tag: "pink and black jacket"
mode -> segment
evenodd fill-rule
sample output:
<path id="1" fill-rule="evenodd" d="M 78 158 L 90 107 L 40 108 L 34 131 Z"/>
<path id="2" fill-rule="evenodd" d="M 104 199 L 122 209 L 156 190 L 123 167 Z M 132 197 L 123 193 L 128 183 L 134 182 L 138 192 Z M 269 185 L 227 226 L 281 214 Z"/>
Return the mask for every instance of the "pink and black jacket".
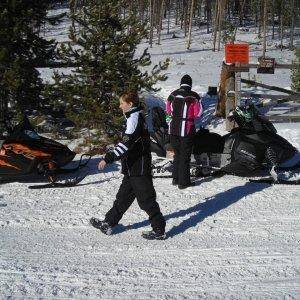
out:
<path id="1" fill-rule="evenodd" d="M 169 124 L 169 134 L 183 137 L 188 136 L 194 133 L 195 129 L 194 120 L 201 116 L 202 111 L 201 98 L 196 92 L 192 91 L 190 86 L 186 84 L 182 84 L 179 89 L 175 90 L 168 96 L 166 108 L 167 114 L 171 116 L 171 120 Z"/>

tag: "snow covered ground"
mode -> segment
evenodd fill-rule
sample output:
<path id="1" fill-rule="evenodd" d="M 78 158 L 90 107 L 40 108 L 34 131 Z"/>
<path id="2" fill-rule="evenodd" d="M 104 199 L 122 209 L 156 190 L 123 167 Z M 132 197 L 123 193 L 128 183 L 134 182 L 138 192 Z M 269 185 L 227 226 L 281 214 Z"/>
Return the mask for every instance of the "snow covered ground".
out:
<path id="1" fill-rule="evenodd" d="M 122 177 L 119 164 L 112 165 L 101 174 L 96 169 L 99 158 L 95 157 L 89 164 L 89 174 L 81 184 L 73 188 L 30 190 L 28 186 L 40 183 L 31 177 L 28 182 L 17 182 L 0 184 L 0 298 L 24 299 L 35 298 L 52 299 L 65 298 L 88 299 L 280 299 L 300 299 L 300 186 L 290 186 L 249 183 L 246 178 L 232 176 L 198 179 L 196 187 L 180 190 L 171 185 L 171 179 L 154 179 L 158 202 L 167 220 L 168 239 L 164 241 L 145 241 L 139 234 L 149 226 L 146 216 L 134 203 L 122 220 L 113 236 L 105 236 L 89 225 L 90 216 L 103 217 L 112 204 Z M 169 71 L 169 80 L 161 84 L 162 90 L 158 95 L 165 98 L 170 91 L 177 87 L 181 76 L 188 72 L 194 78 L 196 92 L 205 92 L 208 85 L 218 85 L 222 52 L 213 53 L 208 38 L 200 34 L 195 38 L 191 51 L 185 52 L 184 39 L 170 39 L 165 35 L 161 46 L 154 46 L 151 51 L 153 58 L 160 60 L 167 56 L 171 57 L 172 61 Z M 300 149 L 300 124 L 276 124 L 279 133 Z M 272 77 L 273 85 L 290 86 L 289 72 L 280 72 Z M 272 55 L 287 60 L 292 57 L 291 51 L 272 51 Z M 247 39 L 246 34 L 239 37 Z"/>
<path id="2" fill-rule="evenodd" d="M 34 181 L 9 183 L 0 185 L 0 298 L 42 298 L 115 299 L 300 299 L 299 259 L 300 255 L 299 239 L 300 225 L 300 186 L 289 186 L 249 183 L 246 178 L 227 176 L 219 178 L 198 179 L 196 187 L 180 190 L 171 185 L 171 179 L 154 179 L 159 203 L 167 220 L 168 239 L 164 241 L 146 241 L 139 234 L 148 227 L 146 215 L 134 204 L 125 215 L 113 236 L 106 236 L 89 225 L 89 218 L 93 216 L 102 217 L 111 206 L 122 177 L 119 172 L 119 164 L 112 165 L 102 174 L 95 169 L 99 158 L 94 158 L 90 164 L 89 176 L 80 184 L 74 188 L 31 190 L 27 186 L 40 183 Z M 299 126 L 281 125 L 278 131 L 299 147 L 300 143 Z"/>

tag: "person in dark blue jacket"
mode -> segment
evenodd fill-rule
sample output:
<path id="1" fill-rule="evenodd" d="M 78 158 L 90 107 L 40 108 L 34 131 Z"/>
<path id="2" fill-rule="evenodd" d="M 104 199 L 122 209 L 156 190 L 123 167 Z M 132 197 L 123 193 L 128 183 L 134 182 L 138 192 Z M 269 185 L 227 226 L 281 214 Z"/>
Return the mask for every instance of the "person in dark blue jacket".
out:
<path id="1" fill-rule="evenodd" d="M 141 235 L 147 239 L 165 239 L 165 227 L 166 223 L 156 199 L 156 193 L 153 184 L 151 165 L 150 136 L 147 129 L 144 115 L 137 93 L 125 93 L 120 98 L 120 106 L 126 118 L 126 129 L 120 142 L 116 145 L 114 150 L 106 153 L 104 159 L 100 161 L 98 166 L 99 170 L 103 170 L 106 165 L 115 161 L 121 160 L 122 170 L 124 177 L 118 192 L 112 208 L 107 212 L 103 221 L 93 217 L 90 221 L 93 226 L 100 229 L 104 233 L 108 235 L 112 234 L 112 228 L 118 224 L 124 214 L 132 204 L 136 197 L 139 207 L 148 214 L 150 223 L 152 227 L 151 231 L 145 232 Z"/>

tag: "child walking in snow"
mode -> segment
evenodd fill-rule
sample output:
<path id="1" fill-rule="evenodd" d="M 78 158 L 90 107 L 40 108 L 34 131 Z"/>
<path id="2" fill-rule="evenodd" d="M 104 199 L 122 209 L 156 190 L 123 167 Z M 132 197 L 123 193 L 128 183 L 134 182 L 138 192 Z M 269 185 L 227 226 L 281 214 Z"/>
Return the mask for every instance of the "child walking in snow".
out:
<path id="1" fill-rule="evenodd" d="M 96 218 L 91 218 L 90 222 L 95 227 L 99 229 L 104 233 L 108 235 L 112 234 L 112 228 L 118 224 L 124 214 L 132 204 L 136 197 L 139 207 L 148 214 L 152 230 L 141 234 L 145 239 L 165 239 L 165 227 L 166 223 L 156 199 L 156 193 L 153 185 L 153 181 L 151 173 L 151 163 L 150 138 L 137 94 L 133 93 L 125 93 L 120 98 L 120 108 L 123 112 L 126 119 L 126 128 L 121 142 L 117 144 L 114 150 L 106 153 L 104 159 L 100 161 L 98 166 L 99 170 L 103 170 L 106 165 L 115 161 L 121 160 L 122 170 L 124 177 L 118 192 L 112 208 L 107 212 L 103 221 Z"/>

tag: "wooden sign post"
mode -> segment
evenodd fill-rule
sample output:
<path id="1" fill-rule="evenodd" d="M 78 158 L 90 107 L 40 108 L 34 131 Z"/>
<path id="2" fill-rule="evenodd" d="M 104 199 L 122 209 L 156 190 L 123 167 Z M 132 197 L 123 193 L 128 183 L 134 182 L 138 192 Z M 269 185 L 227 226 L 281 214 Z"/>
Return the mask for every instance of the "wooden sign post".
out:
<path id="1" fill-rule="evenodd" d="M 235 106 L 239 106 L 241 101 L 241 72 L 237 72 L 235 75 Z M 238 66 L 241 63 L 237 63 Z"/>
<path id="2" fill-rule="evenodd" d="M 235 104 L 236 106 L 240 105 L 241 97 L 241 71 L 248 71 L 247 69 L 243 70 L 243 64 L 249 64 L 249 44 L 244 43 L 242 44 L 226 44 L 225 47 L 225 59 L 226 63 L 230 63 L 235 64 L 236 67 L 241 69 L 237 72 L 235 74 Z"/>

